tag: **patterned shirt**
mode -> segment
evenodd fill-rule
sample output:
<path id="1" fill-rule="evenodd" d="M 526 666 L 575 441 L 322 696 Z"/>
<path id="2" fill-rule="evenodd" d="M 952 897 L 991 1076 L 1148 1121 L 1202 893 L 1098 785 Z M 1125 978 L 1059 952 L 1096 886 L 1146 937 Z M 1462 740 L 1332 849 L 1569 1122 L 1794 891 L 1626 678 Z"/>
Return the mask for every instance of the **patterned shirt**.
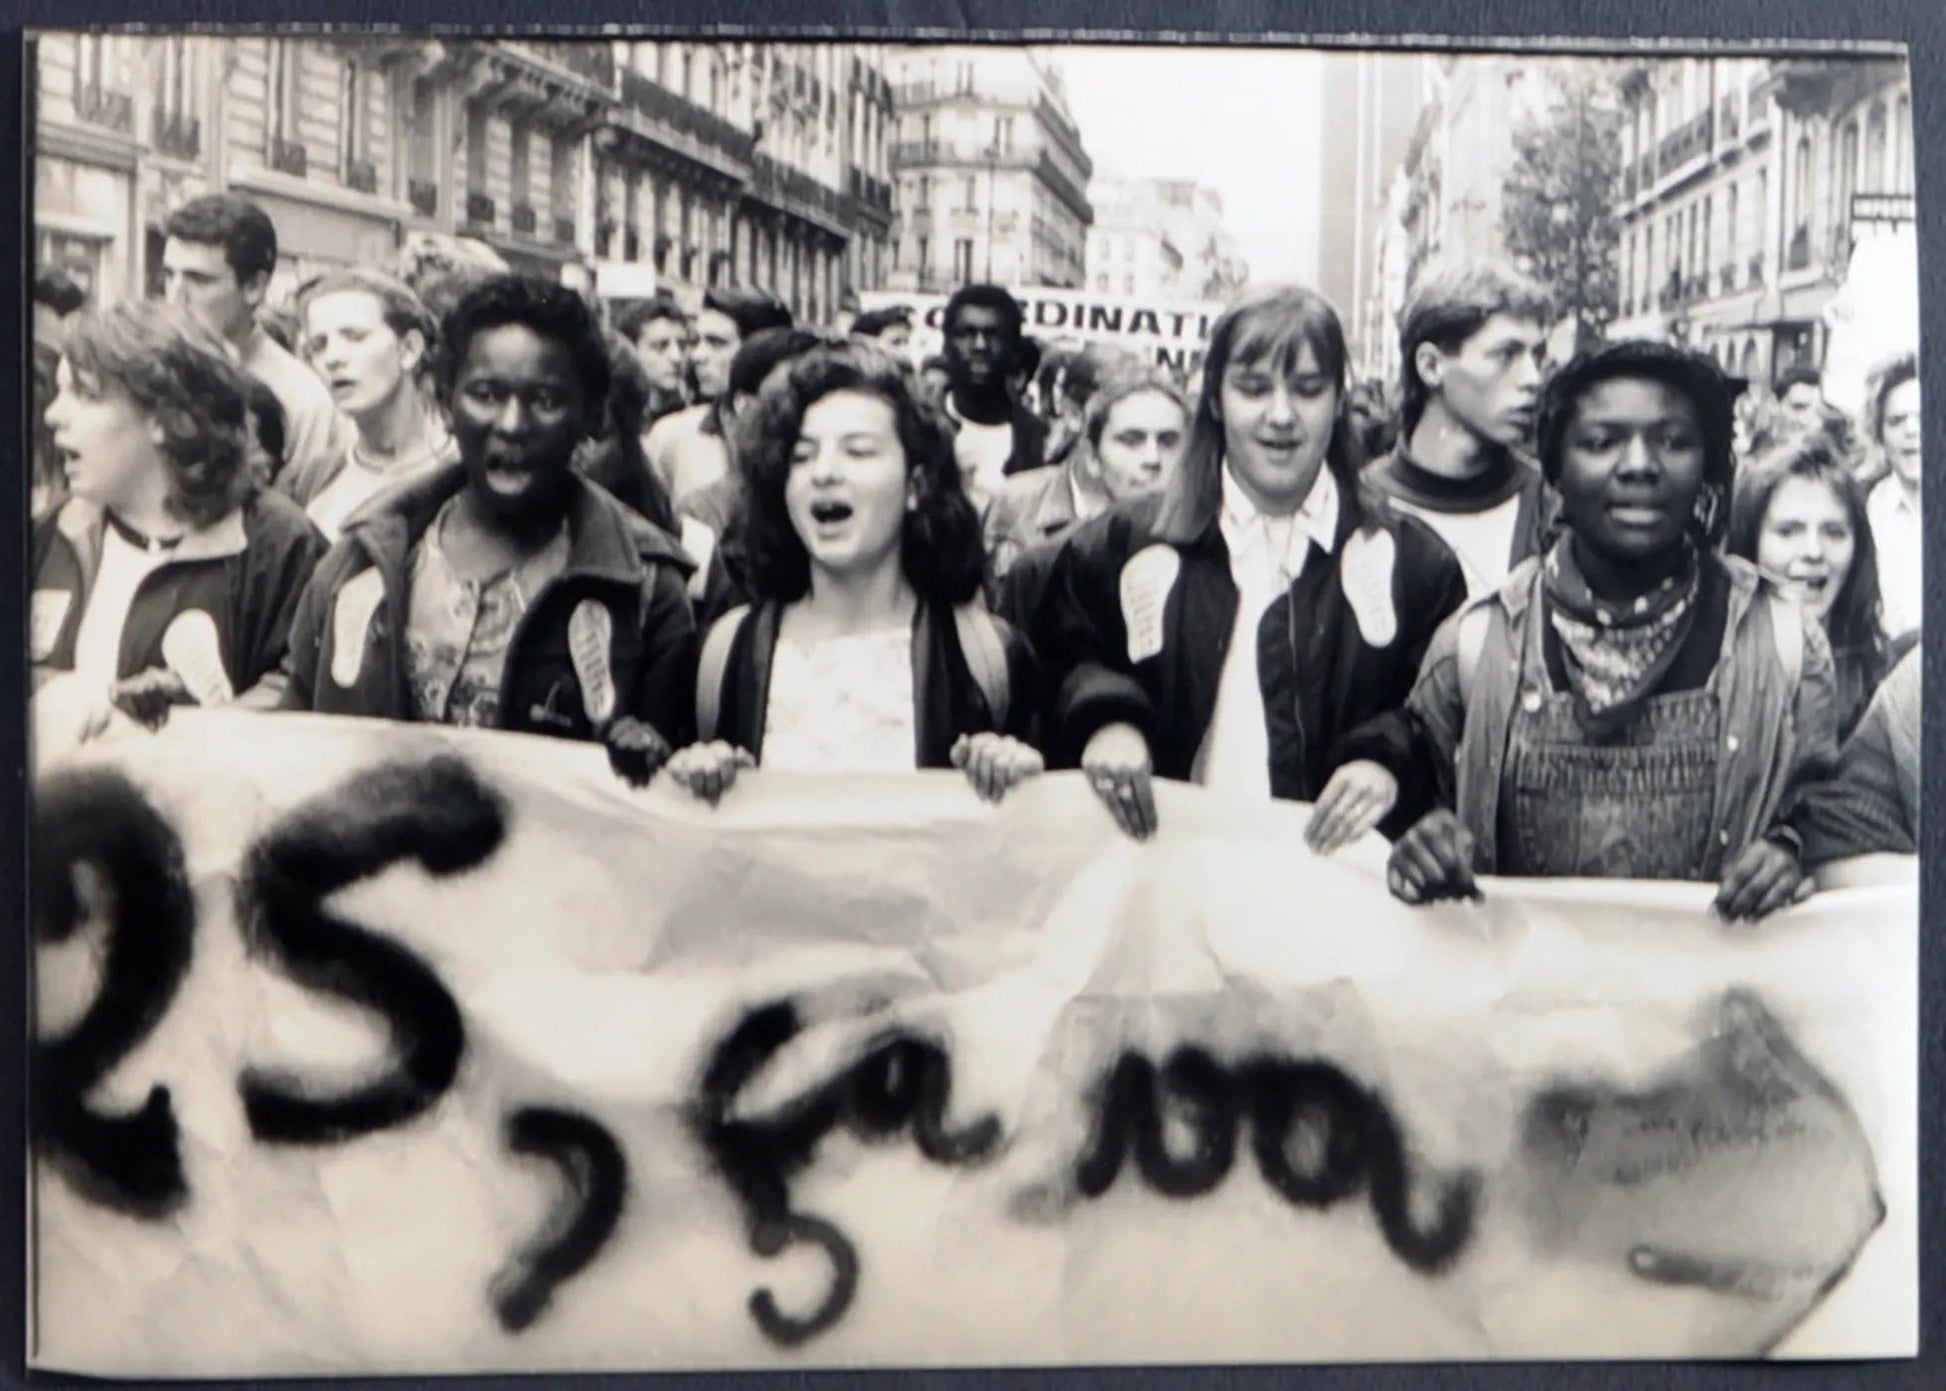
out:
<path id="1" fill-rule="evenodd" d="M 805 772 L 910 772 L 916 765 L 916 724 L 911 629 L 900 626 L 875 632 L 826 638 L 808 645 L 780 636 L 774 652 L 766 713 L 762 763 L 766 769 Z"/>
<path id="2" fill-rule="evenodd" d="M 496 727 L 505 662 L 517 625 L 535 596 L 567 566 L 569 542 L 565 525 L 545 547 L 516 567 L 481 581 L 460 577 L 445 554 L 439 538 L 454 504 L 448 501 L 412 554 L 405 656 L 408 682 L 416 718 L 424 721 L 464 727 Z"/>

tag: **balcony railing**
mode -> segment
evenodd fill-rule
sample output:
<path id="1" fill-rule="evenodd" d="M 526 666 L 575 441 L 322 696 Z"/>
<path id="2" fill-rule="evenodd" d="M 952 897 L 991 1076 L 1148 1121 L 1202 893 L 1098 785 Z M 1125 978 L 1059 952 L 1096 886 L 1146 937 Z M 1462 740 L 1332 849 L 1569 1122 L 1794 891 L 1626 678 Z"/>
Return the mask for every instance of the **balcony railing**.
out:
<path id="1" fill-rule="evenodd" d="M 521 235 L 532 236 L 537 229 L 537 213 L 532 205 L 525 203 L 517 203 L 511 209 L 511 225 L 514 232 Z"/>
<path id="2" fill-rule="evenodd" d="M 489 226 L 494 223 L 497 211 L 494 199 L 490 196 L 480 192 L 468 192 L 465 207 L 467 223 Z"/>
<path id="3" fill-rule="evenodd" d="M 378 175 L 375 163 L 368 159 L 358 159 L 350 162 L 347 168 L 346 179 L 347 186 L 354 190 L 366 193 L 376 193 L 378 185 Z"/>
<path id="4" fill-rule="evenodd" d="M 81 122 L 132 135 L 134 129 L 134 105 L 132 97 L 125 93 L 111 91 L 95 85 L 81 87 L 76 100 L 76 115 Z"/>
<path id="5" fill-rule="evenodd" d="M 439 203 L 438 188 L 436 181 L 414 177 L 408 183 L 408 200 L 415 211 L 426 216 L 433 216 L 437 211 Z"/>
<path id="6" fill-rule="evenodd" d="M 1808 224 L 1800 224 L 1794 232 L 1790 240 L 1786 260 L 1786 268 L 1791 271 L 1805 270 L 1811 263 L 1811 236 Z"/>
<path id="7" fill-rule="evenodd" d="M 546 60 L 574 73 L 595 85 L 610 90 L 614 87 L 616 70 L 612 48 L 607 40 L 555 41 L 529 39 L 518 41 L 527 49 Z"/>
<path id="8" fill-rule="evenodd" d="M 304 178 L 308 171 L 308 153 L 306 147 L 299 142 L 273 138 L 270 142 L 269 159 L 271 167 L 278 172 L 298 178 Z"/>
<path id="9" fill-rule="evenodd" d="M 553 235 L 556 242 L 570 245 L 574 243 L 577 229 L 575 219 L 557 215 L 553 221 Z"/>
<path id="10" fill-rule="evenodd" d="M 754 151 L 754 137 L 720 116 L 682 97 L 631 68 L 623 68 L 621 75 L 622 101 L 633 111 L 686 137 L 711 148 L 741 164 L 749 164 Z"/>
<path id="11" fill-rule="evenodd" d="M 758 198 L 775 203 L 779 201 L 795 205 L 797 209 L 818 214 L 842 225 L 849 223 L 848 210 L 837 191 L 826 187 L 802 172 L 763 154 L 756 154 L 752 162 L 751 190 Z"/>
<path id="12" fill-rule="evenodd" d="M 1658 172 L 1665 176 L 1709 151 L 1713 138 L 1715 112 L 1711 109 L 1688 121 L 1664 138 L 1658 150 Z"/>
<path id="13" fill-rule="evenodd" d="M 201 124 L 199 119 L 182 112 L 170 112 L 157 107 L 153 113 L 154 146 L 159 153 L 185 160 L 195 159 L 201 151 Z"/>
<path id="14" fill-rule="evenodd" d="M 850 170 L 848 179 L 850 196 L 858 202 L 889 215 L 892 210 L 892 192 L 890 184 L 854 167 Z"/>

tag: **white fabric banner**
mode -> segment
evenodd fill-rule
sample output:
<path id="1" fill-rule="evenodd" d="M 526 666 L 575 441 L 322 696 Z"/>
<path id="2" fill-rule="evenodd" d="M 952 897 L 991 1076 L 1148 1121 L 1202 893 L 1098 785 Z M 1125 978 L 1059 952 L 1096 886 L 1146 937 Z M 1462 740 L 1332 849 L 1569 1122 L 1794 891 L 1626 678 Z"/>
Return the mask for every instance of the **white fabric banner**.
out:
<path id="1" fill-rule="evenodd" d="M 1917 882 L 1828 892 L 1755 929 L 1714 922 L 1705 885 L 1486 881 L 1481 903 L 1412 910 L 1385 893 L 1376 841 L 1323 861 L 1302 848 L 1303 807 L 1233 803 L 1177 784 L 1160 787 L 1161 834 L 1144 845 L 1122 838 L 1076 776 L 1045 776 L 993 810 L 950 774 L 848 779 L 753 775 L 713 811 L 664 786 L 628 791 L 591 746 L 322 718 L 187 711 L 159 736 L 128 734 L 42 766 L 34 848 L 39 1022 L 31 1360 L 39 1368 L 117 1375 L 1458 1358 L 1910 1355 L 1917 1348 Z"/>
<path id="2" fill-rule="evenodd" d="M 1078 289 L 1035 287 L 1010 290 L 1023 310 L 1025 332 L 1055 347 L 1094 344 L 1124 348 L 1142 359 L 1186 375 L 1201 366 L 1210 332 L 1227 305 L 1202 301 L 1165 302 L 1097 294 Z M 859 294 L 862 311 L 904 306 L 913 310 L 913 360 L 942 351 L 944 314 L 949 295 L 870 290 Z"/>

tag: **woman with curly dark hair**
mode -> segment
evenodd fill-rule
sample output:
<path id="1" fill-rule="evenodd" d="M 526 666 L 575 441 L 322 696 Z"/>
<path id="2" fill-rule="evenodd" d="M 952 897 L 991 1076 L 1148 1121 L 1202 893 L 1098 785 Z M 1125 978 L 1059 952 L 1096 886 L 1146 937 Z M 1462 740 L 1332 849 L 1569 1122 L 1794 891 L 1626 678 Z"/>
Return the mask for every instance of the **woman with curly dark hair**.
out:
<path id="1" fill-rule="evenodd" d="M 256 485 L 247 466 L 249 380 L 221 340 L 179 308 L 125 302 L 74 321 L 66 341 L 46 419 L 71 496 L 34 526 L 30 560 L 33 579 L 31 650 L 37 699 L 73 701 L 78 730 L 84 738 L 104 730 L 116 708 L 154 724 L 172 703 L 273 705 L 292 613 L 324 545 L 295 504 Z"/>
<path id="2" fill-rule="evenodd" d="M 1848 462 L 1829 436 L 1821 431 L 1797 434 L 1737 471 L 1725 552 L 1751 562 L 1785 596 L 1794 600 L 1821 623 L 1833 652 L 1837 682 L 1836 723 L 1840 741 L 1851 734 L 1896 655 L 1880 631 L 1880 594 L 1876 548 L 1866 512 L 1865 494 Z"/>
<path id="3" fill-rule="evenodd" d="M 739 542 L 753 603 L 718 620 L 705 643 L 696 693 L 700 743 L 673 758 L 668 771 L 689 790 L 713 804 L 734 781 L 739 769 L 756 766 L 802 771 L 881 771 L 961 767 L 982 796 L 995 800 L 1043 765 L 1031 742 L 1033 662 L 1024 641 L 978 605 L 983 556 L 979 519 L 965 492 L 943 417 L 921 400 L 900 364 L 874 345 L 847 341 L 812 348 L 769 377 L 741 431 L 745 495 Z"/>
<path id="4" fill-rule="evenodd" d="M 1836 755 L 1833 660 L 1821 626 L 1743 560 L 1719 555 L 1733 477 L 1733 384 L 1710 358 L 1658 343 L 1629 340 L 1574 359 L 1543 388 L 1538 429 L 1541 469 L 1561 497 L 1561 537 L 1439 630 L 1406 708 L 1438 803 L 1395 843 L 1388 872 L 1393 893 L 1410 903 L 1476 893 L 1474 874 L 1685 880 L 1720 884 L 1715 908 L 1728 921 L 1759 919 L 1791 902 L 1802 881 L 1801 843 L 1787 822 L 1805 791 L 1829 774 Z M 1399 769 L 1402 785 L 1425 785 Z"/>
<path id="5" fill-rule="evenodd" d="M 610 349 L 592 309 L 571 289 L 535 279 L 501 277 L 484 281 L 458 302 L 443 325 L 440 382 L 452 427 L 458 461 L 391 487 L 351 520 L 304 597 L 293 630 L 287 708 L 492 728 L 602 742 L 618 774 L 644 782 L 688 731 L 696 630 L 683 588 L 690 566 L 673 540 L 582 478 L 572 466 L 578 446 L 599 431 L 609 387 Z"/>

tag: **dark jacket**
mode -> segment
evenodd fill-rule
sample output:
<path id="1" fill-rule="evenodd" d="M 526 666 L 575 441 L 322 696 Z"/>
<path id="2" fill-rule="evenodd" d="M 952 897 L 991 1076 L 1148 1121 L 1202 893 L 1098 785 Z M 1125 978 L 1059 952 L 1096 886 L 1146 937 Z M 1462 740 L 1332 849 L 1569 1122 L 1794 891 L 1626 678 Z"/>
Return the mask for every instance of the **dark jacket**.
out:
<path id="1" fill-rule="evenodd" d="M 1213 716 L 1239 598 L 1221 529 L 1215 518 L 1197 541 L 1173 547 L 1157 540 L 1155 527 L 1162 499 L 1158 494 L 1127 503 L 1071 532 L 1057 549 L 1032 635 L 1050 682 L 1057 682 L 1052 760 L 1071 765 L 1100 728 L 1123 720 L 1143 730 L 1157 776 L 1187 781 Z M 1343 759 L 1339 744 L 1363 722 L 1404 703 L 1434 630 L 1465 601 L 1465 582 L 1456 559 L 1431 529 L 1341 485 L 1337 539 L 1330 556 L 1312 556 L 1289 590 L 1266 609 L 1257 627 L 1258 663 L 1269 741 L 1271 794 L 1286 799 L 1313 800 Z M 1381 647 L 1367 641 L 1340 580 L 1348 542 L 1361 525 L 1389 534 L 1395 549 L 1390 591 L 1397 632 Z M 1131 664 L 1121 589 L 1124 567 L 1156 545 L 1174 550 L 1181 564 L 1162 604 L 1161 651 Z"/>
<path id="2" fill-rule="evenodd" d="M 992 731 L 1033 743 L 1038 706 L 1037 669 L 1030 646 L 1009 624 L 995 620 L 1005 652 L 1009 689 L 1005 722 L 998 722 L 963 653 L 951 606 L 922 601 L 915 616 L 912 638 L 915 710 L 915 766 L 924 769 L 949 768 L 952 745 L 963 735 Z M 714 736 L 751 752 L 761 763 L 770 681 L 782 609 L 773 601 L 754 606 L 731 643 L 718 698 L 719 716 Z"/>
<path id="3" fill-rule="evenodd" d="M 691 565 L 674 540 L 578 476 L 568 506 L 569 557 L 564 570 L 534 595 L 513 636 L 506 660 L 499 710 L 502 729 L 583 740 L 598 739 L 615 717 L 632 716 L 649 724 L 674 746 L 687 740 L 691 727 L 697 631 L 683 588 Z M 440 508 L 465 485 L 464 468 L 456 465 L 400 486 L 352 524 L 319 566 L 294 622 L 284 707 L 408 721 L 415 718 L 407 680 L 405 645 L 411 555 Z M 606 610 L 611 636 L 604 662 L 613 700 L 602 700 L 602 683 L 584 687 L 597 668 L 576 662 L 568 640 L 572 614 L 589 600 Z M 359 642 L 356 654 L 340 643 Z"/>
<path id="4" fill-rule="evenodd" d="M 117 665 L 118 679 L 169 665 L 163 654 L 163 637 L 178 616 L 192 609 L 208 613 L 213 622 L 224 669 L 234 694 L 239 696 L 277 673 L 284 660 L 294 612 L 326 545 L 299 508 L 281 495 L 264 489 L 212 526 L 185 535 L 164 564 L 144 578 L 135 595 L 123 629 Z M 72 669 L 77 632 L 99 564 L 106 519 L 98 505 L 74 497 L 35 523 L 32 535 L 32 659 L 38 675 Z"/>
<path id="5" fill-rule="evenodd" d="M 1805 867 L 1816 869 L 1838 860 L 1874 853 L 1917 854 L 1921 802 L 1922 654 L 1915 648 L 1902 658 L 1878 689 L 1863 719 L 1843 746 L 1833 778 L 1810 787 L 1791 820 L 1803 843 Z"/>

